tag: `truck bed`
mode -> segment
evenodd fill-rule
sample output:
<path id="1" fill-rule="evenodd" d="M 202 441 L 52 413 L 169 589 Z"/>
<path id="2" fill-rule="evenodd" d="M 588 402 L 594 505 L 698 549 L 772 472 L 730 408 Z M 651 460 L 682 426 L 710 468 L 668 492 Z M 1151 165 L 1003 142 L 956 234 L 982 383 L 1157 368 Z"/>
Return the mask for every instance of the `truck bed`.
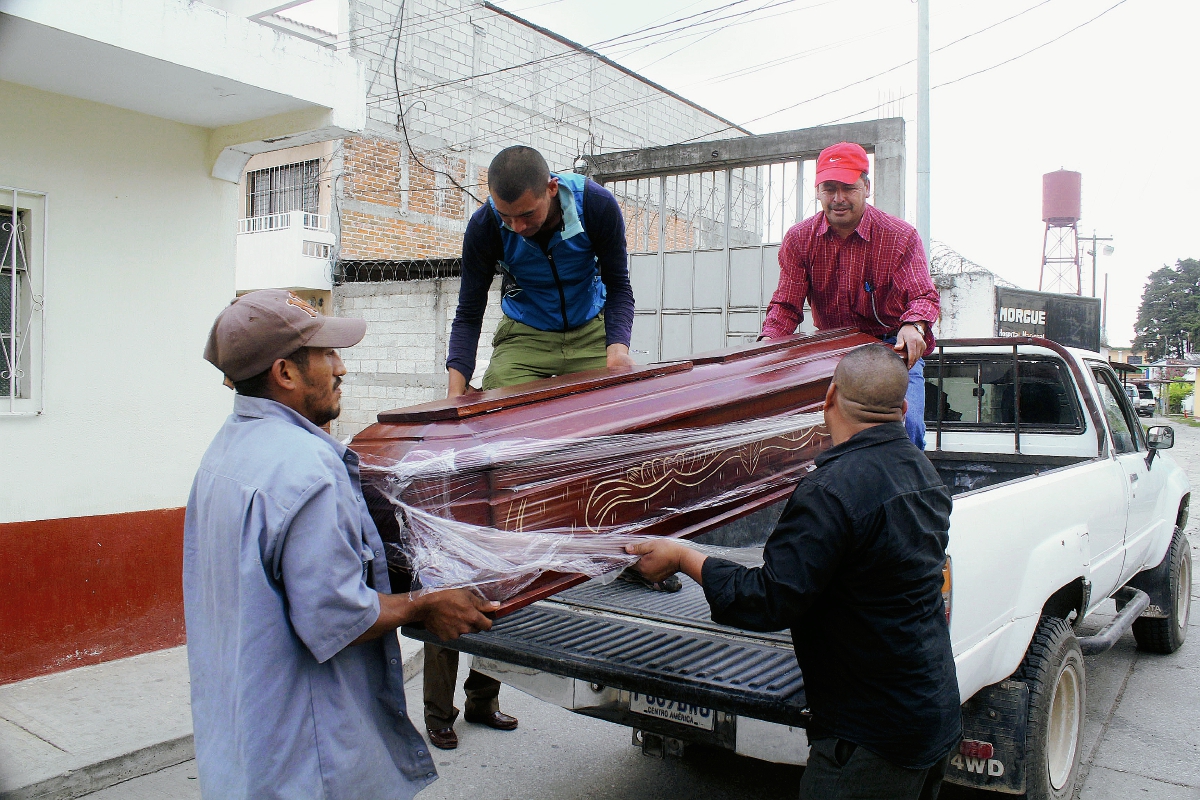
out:
<path id="1" fill-rule="evenodd" d="M 608 687 L 664 697 L 716 710 L 794 726 L 806 725 L 804 685 L 788 633 L 754 634 L 713 623 L 700 586 L 683 576 L 683 589 L 676 593 L 655 592 L 636 584 L 618 581 L 605 585 L 592 581 L 497 620 L 491 631 L 460 637 L 454 646 L 463 652 L 523 667 L 564 675 Z M 404 628 L 404 635 L 428 641 L 437 641 L 421 629 Z"/>
<path id="2" fill-rule="evenodd" d="M 991 488 L 1012 481 L 1033 477 L 1090 460 L 1082 457 L 1068 456 L 996 454 L 926 451 L 927 455 L 937 469 L 944 483 L 954 496 L 969 492 Z"/>
<path id="3" fill-rule="evenodd" d="M 598 686 L 662 697 L 727 713 L 795 727 L 806 727 L 804 682 L 791 645 L 790 632 L 754 633 L 713 623 L 701 586 L 680 574 L 683 587 L 678 593 L 658 593 L 638 584 L 618 580 L 606 585 L 594 580 L 498 619 L 490 631 L 463 636 L 452 645 L 463 652 L 523 668 L 568 677 Z M 1088 459 L 1062 456 L 1013 456 L 929 451 L 929 456 L 954 495 L 977 492 L 1072 466 Z M 784 507 L 783 501 L 696 538 L 701 543 L 760 551 Z M 404 628 L 405 636 L 437 642 L 421 629 Z M 611 716 L 610 711 L 577 709 L 581 712 L 629 723 Z"/>

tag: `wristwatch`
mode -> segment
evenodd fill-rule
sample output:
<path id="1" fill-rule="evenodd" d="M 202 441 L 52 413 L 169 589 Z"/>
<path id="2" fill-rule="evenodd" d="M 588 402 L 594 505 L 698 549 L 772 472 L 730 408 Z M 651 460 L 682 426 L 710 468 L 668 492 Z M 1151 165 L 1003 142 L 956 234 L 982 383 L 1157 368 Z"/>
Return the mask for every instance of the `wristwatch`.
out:
<path id="1" fill-rule="evenodd" d="M 924 338 L 927 334 L 926 322 L 919 320 L 915 320 L 902 323 L 901 328 L 905 325 L 910 325 L 916 328 L 920 335 Z"/>

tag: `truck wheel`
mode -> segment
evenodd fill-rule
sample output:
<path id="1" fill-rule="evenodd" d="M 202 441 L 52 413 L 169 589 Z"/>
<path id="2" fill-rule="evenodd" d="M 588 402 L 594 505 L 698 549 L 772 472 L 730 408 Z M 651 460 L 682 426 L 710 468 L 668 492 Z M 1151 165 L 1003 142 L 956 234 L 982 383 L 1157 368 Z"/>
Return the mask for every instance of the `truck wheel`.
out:
<path id="1" fill-rule="evenodd" d="M 1170 562 L 1167 579 L 1168 618 L 1138 618 L 1132 625 L 1133 634 L 1140 649 L 1153 653 L 1170 654 L 1179 649 L 1186 637 L 1190 611 L 1192 571 L 1192 560 L 1188 539 L 1181 529 L 1176 529 L 1168 555 Z"/>
<path id="2" fill-rule="evenodd" d="M 1030 800 L 1058 800 L 1072 797 L 1078 775 L 1081 753 L 1086 690 L 1083 654 L 1071 627 L 1064 619 L 1042 616 L 1023 662 L 1013 677 L 1029 685 L 1030 695 L 1025 757 L 1026 765 L 1026 797 Z"/>

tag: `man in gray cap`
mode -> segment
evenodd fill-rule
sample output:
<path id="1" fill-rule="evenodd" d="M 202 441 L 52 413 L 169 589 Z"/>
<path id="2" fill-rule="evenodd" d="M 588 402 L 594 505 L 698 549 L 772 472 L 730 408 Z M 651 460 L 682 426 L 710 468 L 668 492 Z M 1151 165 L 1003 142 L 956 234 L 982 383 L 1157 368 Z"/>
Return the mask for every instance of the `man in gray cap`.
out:
<path id="1" fill-rule="evenodd" d="M 264 289 L 240 297 L 216 318 L 204 355 L 235 387 L 234 409 L 203 457 L 187 504 L 184 537 L 184 592 L 196 757 L 202 796 L 225 798 L 409 798 L 437 777 L 426 744 L 407 716 L 400 649 L 394 630 L 402 624 L 421 623 L 443 640 L 490 627 L 492 604 L 463 589 L 419 595 L 392 594 L 381 540 L 361 493 L 358 456 L 319 428 L 340 414 L 340 384 L 346 371 L 336 349 L 356 345 L 366 332 L 364 320 L 324 317 L 289 291 Z"/>

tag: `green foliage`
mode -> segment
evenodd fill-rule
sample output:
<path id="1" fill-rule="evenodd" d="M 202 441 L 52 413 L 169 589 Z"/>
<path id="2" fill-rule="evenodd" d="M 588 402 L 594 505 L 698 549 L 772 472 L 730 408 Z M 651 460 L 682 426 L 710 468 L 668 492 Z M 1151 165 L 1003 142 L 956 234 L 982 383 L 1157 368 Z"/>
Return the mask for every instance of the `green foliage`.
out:
<path id="1" fill-rule="evenodd" d="M 1200 341 L 1200 261 L 1193 259 L 1181 259 L 1173 266 L 1165 266 L 1151 274 L 1144 291 L 1135 328 L 1134 349 L 1145 349 L 1152 360 L 1166 357 L 1184 357 L 1189 339 Z"/>
<path id="2" fill-rule="evenodd" d="M 1194 383 L 1172 383 L 1167 385 L 1168 393 L 1167 397 L 1168 401 L 1168 414 L 1182 414 L 1182 400 L 1192 394 L 1194 387 Z"/>

